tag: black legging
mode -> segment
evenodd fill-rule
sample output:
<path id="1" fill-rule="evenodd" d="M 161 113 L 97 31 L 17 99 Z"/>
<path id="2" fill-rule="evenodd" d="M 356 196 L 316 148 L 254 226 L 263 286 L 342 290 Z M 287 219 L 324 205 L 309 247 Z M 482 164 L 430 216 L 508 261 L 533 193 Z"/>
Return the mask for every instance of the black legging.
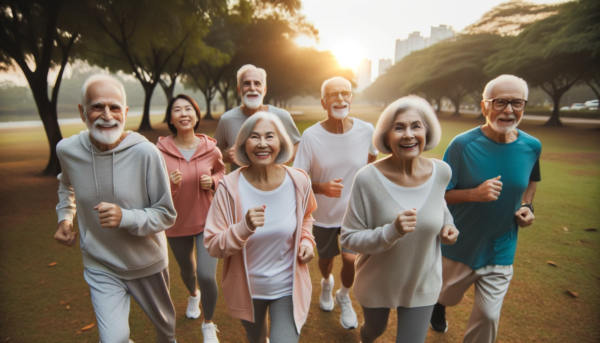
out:
<path id="1" fill-rule="evenodd" d="M 205 320 L 212 320 L 216 306 L 218 295 L 218 288 L 216 280 L 216 272 L 218 259 L 210 256 L 203 244 L 203 233 L 193 236 L 167 237 L 171 249 L 180 268 L 180 275 L 190 294 L 195 294 L 197 281 L 201 294 L 201 302 Z M 194 259 L 194 242 L 196 246 L 197 255 Z"/>

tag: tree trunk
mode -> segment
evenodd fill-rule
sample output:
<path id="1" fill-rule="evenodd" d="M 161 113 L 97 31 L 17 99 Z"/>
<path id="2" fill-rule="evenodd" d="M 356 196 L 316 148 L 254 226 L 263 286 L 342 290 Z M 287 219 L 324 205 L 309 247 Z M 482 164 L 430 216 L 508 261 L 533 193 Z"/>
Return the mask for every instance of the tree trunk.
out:
<path id="1" fill-rule="evenodd" d="M 455 109 L 454 113 L 451 115 L 454 117 L 460 117 L 460 98 L 452 98 L 451 101 L 454 105 Z"/>
<path id="2" fill-rule="evenodd" d="M 210 91 L 211 90 L 206 90 L 208 91 L 203 92 L 205 98 L 206 104 L 206 108 L 207 108 L 205 116 L 204 115 L 203 120 L 214 120 L 214 118 L 212 115 L 211 103 L 212 101 L 213 96 Z"/>
<path id="3" fill-rule="evenodd" d="M 437 105 L 438 109 L 437 110 L 438 113 L 441 113 L 442 109 L 442 97 L 438 97 L 440 98 L 436 98 L 435 101 Z M 439 114 L 438 115 L 439 117 Z"/>
<path id="4" fill-rule="evenodd" d="M 57 108 L 51 104 L 48 98 L 47 82 L 44 78 L 41 82 L 35 81 L 35 84 L 30 82 L 30 87 L 42 122 L 44 126 L 50 149 L 50 158 L 45 168 L 41 174 L 45 176 L 56 176 L 61 172 L 61 168 L 56 151 L 56 146 L 61 139 L 63 138 L 57 120 Z"/>
<path id="5" fill-rule="evenodd" d="M 153 131 L 150 120 L 150 108 L 152 96 L 154 90 L 156 86 L 156 83 L 149 83 L 143 85 L 145 98 L 144 99 L 144 105 L 143 109 L 142 120 L 138 129 L 139 132 L 148 131 Z"/>
<path id="6" fill-rule="evenodd" d="M 167 102 L 168 104 L 173 99 L 174 95 L 174 89 L 176 85 L 176 77 L 175 80 L 171 79 L 173 80 L 170 85 L 167 86 L 164 82 L 160 82 L 161 87 L 163 90 L 165 94 Z M 166 114 L 164 120 L 163 118 L 163 123 L 167 123 L 167 118 Z"/>
<path id="7" fill-rule="evenodd" d="M 552 96 L 554 104 L 552 114 L 550 118 L 543 126 L 556 127 L 564 126 L 563 125 L 560 120 L 559 114 L 560 108 L 560 100 L 562 96 L 562 93 Z"/>

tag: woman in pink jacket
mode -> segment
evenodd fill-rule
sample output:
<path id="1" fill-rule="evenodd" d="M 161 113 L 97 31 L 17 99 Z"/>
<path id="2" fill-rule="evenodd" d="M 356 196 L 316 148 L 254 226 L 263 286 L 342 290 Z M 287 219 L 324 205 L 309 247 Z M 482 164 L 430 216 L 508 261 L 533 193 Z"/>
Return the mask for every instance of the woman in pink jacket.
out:
<path id="1" fill-rule="evenodd" d="M 181 276 L 190 294 L 186 314 L 188 318 L 198 318 L 200 314 L 199 304 L 201 299 L 204 315 L 202 330 L 205 343 L 219 342 L 216 335 L 217 329 L 212 320 L 217 301 L 218 291 L 216 280 L 217 259 L 210 256 L 203 245 L 205 222 L 208 211 L 213 199 L 213 194 L 219 182 L 224 177 L 225 169 L 220 151 L 216 146 L 216 140 L 203 134 L 194 134 L 200 123 L 200 111 L 195 101 L 188 96 L 179 94 L 169 102 L 166 115 L 167 125 L 174 136 L 160 137 L 157 146 L 164 156 L 171 181 L 171 192 L 177 215 L 176 223 L 165 232 L 172 251 L 180 267 Z M 194 243 L 197 253 L 194 257 Z M 198 281 L 200 292 L 196 287 Z"/>
<path id="2" fill-rule="evenodd" d="M 292 156 L 293 146 L 279 118 L 272 113 L 258 112 L 246 120 L 237 137 L 235 147 L 235 162 L 243 167 L 228 175 L 221 181 L 208 215 L 205 231 L 204 244 L 211 256 L 224 258 L 222 278 L 222 287 L 229 313 L 234 317 L 241 319 L 250 343 L 265 343 L 268 335 L 273 342 L 298 342 L 301 328 L 306 321 L 311 299 L 312 287 L 307 263 L 313 258 L 312 213 L 317 208 L 308 175 L 302 170 L 288 167 L 284 165 Z M 267 310 L 271 320 L 271 330 L 267 332 Z"/>

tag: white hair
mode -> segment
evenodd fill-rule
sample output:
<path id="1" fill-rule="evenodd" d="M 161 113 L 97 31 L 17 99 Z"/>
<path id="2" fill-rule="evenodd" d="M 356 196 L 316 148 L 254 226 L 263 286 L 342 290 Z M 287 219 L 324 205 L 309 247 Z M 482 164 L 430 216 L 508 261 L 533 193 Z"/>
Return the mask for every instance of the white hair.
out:
<path id="1" fill-rule="evenodd" d="M 87 119 L 87 113 L 86 106 L 87 102 L 86 100 L 87 90 L 90 84 L 97 82 L 104 81 L 109 82 L 117 86 L 121 92 L 123 104 L 122 103 L 123 108 L 127 108 L 126 101 L 126 93 L 123 85 L 120 81 L 113 77 L 109 75 L 105 74 L 94 74 L 85 80 L 81 90 L 81 105 L 83 109 L 84 117 L 85 115 Z"/>
<path id="2" fill-rule="evenodd" d="M 524 100 L 527 100 L 528 96 L 528 87 L 527 82 L 523 79 L 513 75 L 505 74 L 499 76 L 492 80 L 488 82 L 484 89 L 482 96 L 484 100 L 489 100 L 494 87 L 500 83 L 510 81 L 514 81 L 519 84 L 523 87 Z M 487 101 L 485 105 L 487 108 Z"/>
<path id="3" fill-rule="evenodd" d="M 266 71 L 262 68 L 258 68 L 255 66 L 251 64 L 246 64 L 239 69 L 237 73 L 237 84 L 240 88 L 242 85 L 242 77 L 245 72 L 251 70 L 255 70 L 259 72 L 261 74 L 262 78 L 262 82 L 263 86 L 266 86 L 267 80 L 266 82 L 267 76 L 267 75 Z"/>
<path id="4" fill-rule="evenodd" d="M 246 142 L 250 136 L 257 122 L 262 119 L 269 121 L 275 125 L 280 143 L 280 150 L 274 162 L 277 164 L 281 164 L 290 160 L 293 154 L 293 144 L 280 118 L 276 115 L 272 113 L 261 111 L 259 111 L 247 119 L 242 126 L 237 136 L 234 147 L 234 157 L 235 163 L 241 166 L 247 166 L 252 163 L 246 151 Z"/>
<path id="5" fill-rule="evenodd" d="M 426 138 L 424 151 L 430 150 L 434 148 L 438 145 L 441 138 L 441 127 L 434 110 L 428 102 L 424 99 L 415 95 L 410 95 L 396 100 L 385 109 L 380 116 L 373 134 L 373 143 L 376 149 L 381 152 L 387 154 L 391 154 L 392 152 L 389 146 L 385 142 L 388 133 L 393 127 L 396 116 L 409 110 L 415 110 L 420 116 L 426 131 Z"/>
<path id="6" fill-rule="evenodd" d="M 322 83 L 321 90 L 321 99 L 323 99 L 325 97 L 326 93 L 326 88 L 331 82 L 336 81 L 345 81 L 350 86 L 350 90 L 352 90 L 352 86 L 351 82 L 344 78 L 339 76 L 337 76 L 326 80 Z"/>

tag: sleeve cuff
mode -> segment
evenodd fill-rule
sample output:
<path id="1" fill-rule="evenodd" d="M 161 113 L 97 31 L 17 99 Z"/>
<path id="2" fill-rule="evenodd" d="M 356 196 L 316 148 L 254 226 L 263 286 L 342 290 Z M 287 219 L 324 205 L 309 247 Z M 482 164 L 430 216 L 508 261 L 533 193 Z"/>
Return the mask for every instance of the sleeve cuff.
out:
<path id="1" fill-rule="evenodd" d="M 66 210 L 59 210 L 58 212 L 57 210 L 58 219 L 58 223 L 59 223 L 64 220 L 69 220 L 72 224 L 73 222 L 74 215 L 73 212 Z"/>
<path id="2" fill-rule="evenodd" d="M 250 237 L 255 231 L 250 230 L 247 225 L 244 217 L 241 221 L 236 224 L 234 224 L 233 229 L 235 235 L 242 241 L 247 241 Z"/>
<path id="3" fill-rule="evenodd" d="M 122 218 L 118 228 L 122 229 L 120 228 L 128 229 L 132 227 L 135 221 L 135 214 L 133 210 L 128 210 L 121 208 L 122 214 Z"/>
<path id="4" fill-rule="evenodd" d="M 308 247 L 311 248 L 312 251 L 313 249 L 314 244 L 313 243 L 310 239 L 305 238 L 301 240 L 300 245 L 303 245 Z"/>
<path id="5" fill-rule="evenodd" d="M 393 243 L 404 236 L 399 233 L 396 229 L 394 224 L 390 223 L 383 226 L 383 236 L 387 243 Z"/>

